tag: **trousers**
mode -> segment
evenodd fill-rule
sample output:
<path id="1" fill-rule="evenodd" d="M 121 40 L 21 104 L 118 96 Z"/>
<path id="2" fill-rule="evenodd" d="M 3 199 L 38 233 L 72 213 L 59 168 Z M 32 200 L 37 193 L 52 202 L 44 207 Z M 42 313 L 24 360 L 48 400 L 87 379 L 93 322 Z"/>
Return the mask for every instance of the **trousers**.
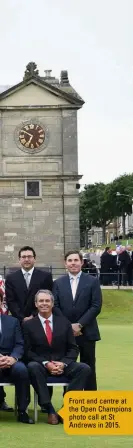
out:
<path id="1" fill-rule="evenodd" d="M 47 377 L 50 375 L 48 371 L 43 364 L 37 363 L 39 362 L 31 361 L 33 362 L 29 362 L 28 367 L 30 378 L 31 383 L 33 387 L 38 395 L 38 402 L 40 406 L 45 406 L 45 405 L 50 403 L 50 400 L 51 401 L 49 392 L 46 382 L 47 384 Z M 90 375 L 91 370 L 89 366 L 83 363 L 81 363 L 71 362 L 68 366 L 64 368 L 64 375 L 68 378 L 69 384 L 66 390 L 68 391 L 81 390 L 86 389 L 86 383 L 88 383 L 88 379 Z"/>
<path id="2" fill-rule="evenodd" d="M 14 384 L 15 385 L 17 402 L 18 411 L 22 412 L 25 411 L 30 401 L 30 383 L 28 371 L 27 367 L 25 366 L 23 362 L 19 361 L 14 364 L 14 365 L 7 369 L 1 369 L 0 367 L 0 382 L 10 382 Z"/>

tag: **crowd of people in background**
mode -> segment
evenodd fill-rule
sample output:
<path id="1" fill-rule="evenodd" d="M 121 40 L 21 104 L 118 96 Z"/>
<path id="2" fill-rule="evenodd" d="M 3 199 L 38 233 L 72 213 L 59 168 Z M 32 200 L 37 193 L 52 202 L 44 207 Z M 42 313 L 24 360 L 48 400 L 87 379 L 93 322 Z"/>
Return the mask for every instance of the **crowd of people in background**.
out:
<path id="1" fill-rule="evenodd" d="M 91 275 L 99 277 L 100 284 L 106 286 L 114 284 L 118 284 L 124 286 L 132 286 L 133 282 L 133 252 L 131 246 L 119 246 L 114 250 L 107 246 L 101 255 L 100 260 L 100 266 L 98 266 L 94 260 L 90 260 L 84 257 L 84 263 L 82 268 L 83 272 L 89 272 Z"/>

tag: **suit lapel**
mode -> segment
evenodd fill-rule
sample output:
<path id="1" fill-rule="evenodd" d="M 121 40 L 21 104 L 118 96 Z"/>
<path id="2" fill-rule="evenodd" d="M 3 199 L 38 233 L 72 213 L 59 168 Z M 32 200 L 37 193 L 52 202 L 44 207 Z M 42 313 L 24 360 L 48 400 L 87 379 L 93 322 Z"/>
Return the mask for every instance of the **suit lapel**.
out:
<path id="1" fill-rule="evenodd" d="M 56 337 L 58 334 L 59 331 L 60 333 L 60 327 L 58 323 L 59 322 L 56 315 L 53 314 L 53 328 L 52 341 L 51 346 L 53 347 L 54 344 L 56 344 Z"/>
<path id="2" fill-rule="evenodd" d="M 67 294 L 67 299 L 69 302 L 73 302 L 73 299 L 71 287 L 69 275 L 67 274 L 63 279 L 63 286 L 65 290 L 65 291 Z"/>
<path id="3" fill-rule="evenodd" d="M 1 314 L 1 330 L 0 337 L 1 335 L 0 339 L 1 347 L 4 339 L 4 337 L 6 333 L 6 320 L 5 316 Z"/>
<path id="4" fill-rule="evenodd" d="M 57 316 L 53 314 L 53 339 L 55 337 L 58 331 L 58 327 L 59 329 L 57 321 Z"/>
<path id="5" fill-rule="evenodd" d="M 20 289 L 22 289 L 23 292 L 24 290 L 27 296 L 27 291 L 28 291 L 25 279 L 24 280 L 24 276 L 21 270 L 21 269 L 17 272 L 18 278 L 18 282 Z"/>
<path id="6" fill-rule="evenodd" d="M 46 336 L 45 331 L 43 328 L 42 324 L 38 316 L 37 315 L 34 319 L 34 321 L 36 329 L 37 334 L 40 334 L 44 340 L 44 342 L 48 344 L 48 341 Z"/>
<path id="7" fill-rule="evenodd" d="M 36 284 L 36 280 L 38 275 L 38 271 L 34 268 L 31 278 L 28 290 L 28 295 L 30 293 L 32 289 L 34 284 Z"/>
<path id="8" fill-rule="evenodd" d="M 79 297 L 79 296 L 85 285 L 85 278 L 84 273 L 81 273 L 77 289 L 76 294 L 74 301 L 75 303 Z"/>

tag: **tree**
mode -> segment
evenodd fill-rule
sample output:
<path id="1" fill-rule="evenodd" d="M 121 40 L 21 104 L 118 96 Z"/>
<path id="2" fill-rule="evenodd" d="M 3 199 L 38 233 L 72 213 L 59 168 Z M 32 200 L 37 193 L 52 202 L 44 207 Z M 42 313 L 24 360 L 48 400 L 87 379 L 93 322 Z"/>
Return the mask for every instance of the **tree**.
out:
<path id="1" fill-rule="evenodd" d="M 127 213 L 129 216 L 132 212 L 133 196 L 133 174 L 125 174 L 115 179 L 113 182 L 106 185 L 102 183 L 89 184 L 85 186 L 84 191 L 80 193 L 80 220 L 81 236 L 84 231 L 88 236 L 88 231 L 93 225 L 98 227 L 102 227 L 102 242 L 105 243 L 106 232 L 106 228 L 114 218 L 115 219 L 118 217 L 122 216 L 123 226 L 123 237 L 125 237 L 125 220 Z"/>
<path id="2" fill-rule="evenodd" d="M 90 184 L 85 186 L 84 191 L 80 195 L 80 221 L 85 227 L 94 225 L 98 227 L 102 227 L 102 242 L 105 243 L 106 235 L 106 228 L 114 217 L 114 211 L 113 202 L 110 203 L 110 184 L 105 185 L 104 183 L 96 183 L 94 184 Z"/>
<path id="3" fill-rule="evenodd" d="M 133 174 L 125 174 L 117 178 L 110 184 L 109 199 L 111 207 L 112 208 L 114 209 L 114 217 L 117 217 L 122 216 L 123 236 L 124 238 L 125 236 L 125 220 L 127 213 L 129 216 L 132 212 L 132 208 L 133 188 Z"/>

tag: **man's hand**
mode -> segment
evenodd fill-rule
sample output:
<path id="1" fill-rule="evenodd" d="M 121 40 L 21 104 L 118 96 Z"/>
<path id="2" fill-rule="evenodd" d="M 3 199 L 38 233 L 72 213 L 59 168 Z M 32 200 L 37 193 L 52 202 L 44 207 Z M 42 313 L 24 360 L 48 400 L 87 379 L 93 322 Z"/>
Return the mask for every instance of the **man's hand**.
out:
<path id="1" fill-rule="evenodd" d="M 45 366 L 50 373 L 56 375 L 57 374 L 57 370 L 58 370 L 56 366 L 53 361 L 49 362 L 48 362 Z"/>
<path id="2" fill-rule="evenodd" d="M 45 366 L 49 372 L 53 375 L 59 375 L 63 373 L 64 369 L 64 364 L 60 362 L 54 361 L 50 361 L 52 362 L 48 362 Z"/>
<path id="3" fill-rule="evenodd" d="M 29 316 L 24 318 L 23 321 L 24 322 L 25 322 L 33 318 L 33 315 L 31 315 Z"/>
<path id="4" fill-rule="evenodd" d="M 0 356 L 0 368 L 2 369 L 9 368 L 14 364 L 17 362 L 16 359 L 10 356 Z"/>
<path id="5" fill-rule="evenodd" d="M 53 361 L 53 362 L 56 367 L 57 371 L 57 375 L 59 375 L 63 373 L 64 371 L 64 363 L 57 361 Z"/>
<path id="6" fill-rule="evenodd" d="M 0 368 L 2 369 L 7 368 L 7 362 L 8 356 L 1 355 L 0 358 Z"/>
<path id="7" fill-rule="evenodd" d="M 76 337 L 80 335 L 82 335 L 81 328 L 80 329 L 80 324 L 78 323 L 74 323 L 76 324 L 72 324 L 72 328 L 74 336 Z"/>
<path id="8" fill-rule="evenodd" d="M 14 357 L 10 356 L 7 356 L 7 367 L 10 367 L 16 363 L 17 361 Z"/>

